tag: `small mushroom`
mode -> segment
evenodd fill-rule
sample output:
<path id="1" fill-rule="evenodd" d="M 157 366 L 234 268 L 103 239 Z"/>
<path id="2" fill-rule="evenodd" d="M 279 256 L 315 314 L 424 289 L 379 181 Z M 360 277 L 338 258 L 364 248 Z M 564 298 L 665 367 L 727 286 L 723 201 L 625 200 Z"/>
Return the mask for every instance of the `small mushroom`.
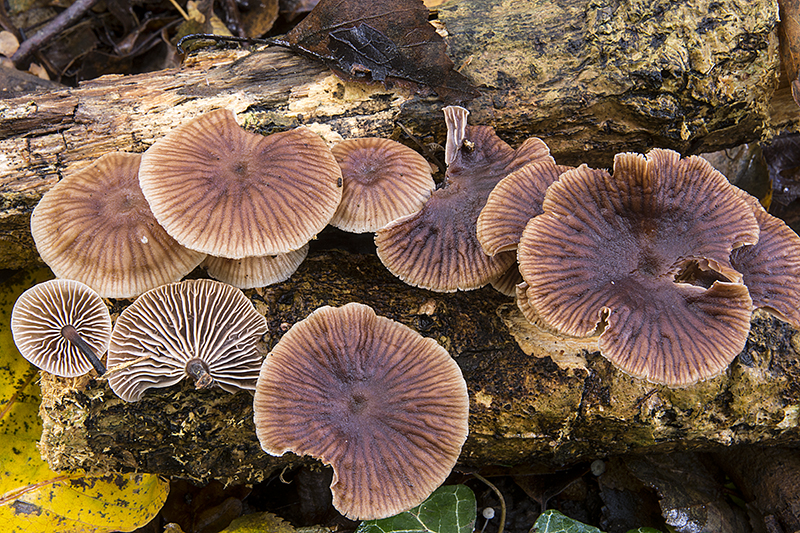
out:
<path id="1" fill-rule="evenodd" d="M 466 385 L 459 368 L 443 347 L 403 325 L 375 314 L 370 307 L 354 302 L 339 308 L 322 307 L 294 326 L 281 338 L 262 366 L 254 399 L 254 418 L 257 435 L 263 449 L 274 456 L 289 452 L 312 456 L 333 467 L 333 505 L 345 516 L 357 520 L 388 517 L 418 505 L 444 481 L 454 466 L 467 436 L 469 403 Z"/>
<path id="2" fill-rule="evenodd" d="M 63 377 L 76 377 L 88 373 L 93 367 L 99 375 L 103 375 L 106 370 L 99 358 L 106 352 L 111 334 L 111 322 L 109 312 L 99 295 L 85 284 L 72 280 L 57 279 L 38 284 L 24 292 L 17 300 L 14 305 L 10 324 L 14 341 L 23 357 L 44 371 Z"/>
<path id="3" fill-rule="evenodd" d="M 39 254 L 57 277 L 78 280 L 90 286 L 104 298 L 130 298 L 163 284 L 179 280 L 200 264 L 205 255 L 180 246 L 156 221 L 140 189 L 137 175 L 142 155 L 115 152 L 104 155 L 84 169 L 64 178 L 45 194 L 34 210 L 31 219 L 31 231 Z"/>
<path id="4" fill-rule="evenodd" d="M 109 377 L 109 383 L 113 391 L 124 400 L 130 402 L 138 401 L 147 389 L 174 385 L 187 375 L 193 378 L 197 388 L 206 388 L 216 384 L 226 391 L 233 393 L 240 389 L 254 390 L 262 358 L 257 346 L 267 329 L 265 318 L 257 312 L 241 291 L 229 285 L 212 280 L 200 279 L 168 284 L 146 292 L 121 313 L 115 324 L 111 337 L 108 356 L 109 367 L 135 362 L 122 368 Z"/>
<path id="5" fill-rule="evenodd" d="M 499 181 L 511 173 L 534 161 L 553 161 L 545 144 L 539 139 L 529 139 L 515 151 L 499 138 L 490 126 L 467 126 L 468 111 L 462 107 L 450 106 L 444 109 L 448 132 L 444 158 L 448 166 L 443 186 L 435 191 L 419 212 L 399 219 L 376 232 L 377 252 L 382 262 L 391 272 L 410 285 L 441 292 L 475 289 L 489 283 L 504 273 L 514 262 L 513 253 L 501 253 L 491 257 L 484 253 L 476 235 L 477 219 L 491 191 Z"/>
<path id="6" fill-rule="evenodd" d="M 203 264 L 210 276 L 215 279 L 241 289 L 246 289 L 265 286 L 285 281 L 295 272 L 307 255 L 309 247 L 307 243 L 300 249 L 277 255 L 258 257 L 248 257 L 240 259 L 230 259 L 207 256 Z"/>
<path id="7" fill-rule="evenodd" d="M 627 153 L 615 156 L 613 174 L 582 166 L 564 173 L 547 191 L 543 207 L 544 213 L 532 219 L 524 230 L 518 249 L 519 268 L 528 287 L 526 294 L 528 302 L 544 322 L 571 336 L 586 336 L 600 328 L 600 352 L 615 365 L 631 375 L 671 386 L 683 386 L 718 375 L 744 347 L 750 324 L 750 298 L 740 275 L 729 262 L 731 250 L 743 244 L 756 244 L 760 230 L 751 209 L 724 177 L 699 156 L 683 159 L 674 151 L 654 149 L 645 156 Z"/>
<path id="8" fill-rule="evenodd" d="M 280 254 L 301 248 L 326 226 L 336 210 L 341 198 L 341 172 L 330 150 L 320 137 L 304 127 L 265 136 L 250 133 L 240 127 L 231 111 L 220 109 L 203 115 L 177 128 L 148 149 L 143 155 L 139 176 L 141 188 L 156 218 L 169 234 L 184 246 L 213 256 L 234 259 Z"/>
<path id="9" fill-rule="evenodd" d="M 800 237 L 781 220 L 767 213 L 754 197 L 741 190 L 741 195 L 752 208 L 760 229 L 760 236 L 757 244 L 750 246 L 742 246 L 733 250 L 731 254 L 731 263 L 736 270 L 742 273 L 743 282 L 748 289 L 755 308 L 764 308 L 800 329 Z"/>
<path id="10" fill-rule="evenodd" d="M 435 187 L 429 163 L 415 151 L 395 141 L 379 138 L 361 138 L 342 141 L 331 149 L 342 170 L 343 184 L 342 200 L 330 224 L 344 231 L 356 233 L 374 232 L 392 221 L 420 210 Z"/>
<path id="11" fill-rule="evenodd" d="M 516 296 L 516 286 L 524 281 L 519 271 L 518 265 L 515 261 L 508 270 L 499 277 L 491 282 L 492 287 L 499 292 L 507 296 Z"/>
<path id="12" fill-rule="evenodd" d="M 477 237 L 485 253 L 490 256 L 516 249 L 524 229 L 529 220 L 542 213 L 542 206 L 547 188 L 562 174 L 573 167 L 557 165 L 553 161 L 545 160 L 531 163 L 503 178 L 491 192 L 477 220 Z"/>

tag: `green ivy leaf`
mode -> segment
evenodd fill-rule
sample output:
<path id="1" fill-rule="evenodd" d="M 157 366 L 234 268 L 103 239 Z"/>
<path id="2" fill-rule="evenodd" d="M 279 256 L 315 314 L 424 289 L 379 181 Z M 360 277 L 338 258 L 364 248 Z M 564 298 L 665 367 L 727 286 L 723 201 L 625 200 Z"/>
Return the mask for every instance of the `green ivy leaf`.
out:
<path id="1" fill-rule="evenodd" d="M 600 529 L 582 523 L 576 520 L 570 518 L 555 510 L 547 510 L 540 515 L 533 526 L 532 531 L 536 533 L 603 533 Z"/>
<path id="2" fill-rule="evenodd" d="M 475 497 L 472 491 L 464 485 L 442 486 L 435 491 L 419 506 L 389 518 L 365 521 L 361 523 L 356 533 L 472 533 L 475 524 L 477 513 L 477 506 Z"/>
<path id="3" fill-rule="evenodd" d="M 555 510 L 547 510 L 539 516 L 532 529 L 532 533 L 603 533 L 600 529 L 590 526 L 568 517 Z M 628 533 L 662 533 L 658 530 L 647 527 L 642 527 L 628 531 Z"/>

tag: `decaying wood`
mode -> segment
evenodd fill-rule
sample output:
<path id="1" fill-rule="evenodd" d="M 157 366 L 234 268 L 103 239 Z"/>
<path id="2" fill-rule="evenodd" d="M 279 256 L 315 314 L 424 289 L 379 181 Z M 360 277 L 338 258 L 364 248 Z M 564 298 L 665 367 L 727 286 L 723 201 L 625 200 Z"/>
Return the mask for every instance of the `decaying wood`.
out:
<path id="1" fill-rule="evenodd" d="M 458 68 L 480 89 L 481 96 L 469 103 L 473 124 L 490 124 L 514 147 L 533 134 L 546 140 L 560 163 L 609 166 L 614 153 L 661 146 L 694 153 L 724 148 L 799 125 L 798 114 L 787 90 L 774 97 L 778 79 L 777 6 L 775 0 L 703 0 L 642 2 L 609 0 L 517 1 L 457 0 L 438 7 L 438 19 Z M 419 97 L 404 89 L 340 81 L 319 63 L 276 48 L 251 51 L 225 50 L 199 53 L 187 59 L 183 68 L 133 76 L 107 76 L 70 88 L 0 101 L 0 268 L 18 268 L 37 259 L 27 227 L 31 210 L 40 196 L 59 179 L 113 150 L 141 152 L 178 124 L 210 109 L 231 107 L 247 127 L 261 133 L 306 123 L 331 141 L 359 136 L 401 137 L 400 123 L 425 142 L 445 142 L 440 101 Z"/>
<path id="2" fill-rule="evenodd" d="M 527 324 L 510 299 L 489 288 L 443 295 L 409 287 L 389 274 L 374 255 L 314 251 L 290 280 L 267 288 L 245 291 L 270 324 L 265 348 L 273 346 L 288 328 L 321 305 L 341 305 L 353 301 L 371 305 L 379 315 L 391 317 L 440 342 L 456 359 L 467 381 L 470 398 L 470 434 L 459 461 L 465 466 L 518 465 L 546 468 L 630 452 L 667 452 L 677 450 L 714 450 L 733 444 L 800 445 L 800 361 L 800 332 L 761 312 L 756 314 L 746 348 L 722 376 L 682 389 L 670 389 L 624 375 L 597 353 L 596 340 L 575 341 L 549 335 Z M 205 480 L 213 477 L 232 482 L 257 481 L 276 472 L 297 457 L 271 458 L 260 450 L 252 422 L 252 396 L 246 392 L 233 395 L 217 390 L 194 391 L 189 383 L 148 391 L 140 402 L 127 404 L 113 395 L 105 382 L 87 380 L 79 384 L 48 377 L 42 381 L 44 432 L 40 446 L 44 456 L 56 468 L 134 469 Z"/>

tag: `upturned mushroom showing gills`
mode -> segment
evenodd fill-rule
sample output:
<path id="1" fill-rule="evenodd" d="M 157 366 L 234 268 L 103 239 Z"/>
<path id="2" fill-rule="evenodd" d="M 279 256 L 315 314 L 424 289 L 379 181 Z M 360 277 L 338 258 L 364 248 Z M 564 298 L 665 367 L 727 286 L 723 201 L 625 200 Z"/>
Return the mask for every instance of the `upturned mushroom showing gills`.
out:
<path id="1" fill-rule="evenodd" d="M 58 277 L 77 280 L 90 286 L 104 298 L 131 298 L 162 284 L 177 281 L 199 265 L 205 255 L 182 247 L 157 223 L 140 189 L 137 175 L 141 154 L 111 153 L 103 156 L 86 168 L 64 178 L 45 194 L 34 210 L 31 219 L 31 230 L 39 255 Z"/>
<path id="2" fill-rule="evenodd" d="M 326 226 L 336 210 L 341 198 L 341 170 L 323 139 L 304 127 L 265 136 L 251 133 L 240 127 L 231 111 L 220 109 L 203 115 L 177 128 L 148 149 L 143 155 L 139 176 L 141 188 L 156 218 L 169 234 L 185 247 L 213 256 L 234 259 L 280 254 L 301 248 Z"/>
<path id="3" fill-rule="evenodd" d="M 459 368 L 443 347 L 403 325 L 375 314 L 367 305 L 351 303 L 339 308 L 322 307 L 294 326 L 281 338 L 262 365 L 254 400 L 254 420 L 260 445 L 268 454 L 281 455 L 287 452 L 312 456 L 333 467 L 333 505 L 344 515 L 355 520 L 384 518 L 414 507 L 430 495 L 446 478 L 455 464 L 467 436 L 469 403 L 466 385 Z"/>
<path id="4" fill-rule="evenodd" d="M 99 358 L 107 351 L 112 328 L 109 311 L 98 294 L 85 284 L 71 280 L 57 279 L 38 284 L 24 292 L 14 304 L 10 325 L 15 344 L 25 359 L 45 371 L 61 377 L 76 377 L 88 373 L 93 367 L 99 375 L 104 375 L 105 369 Z"/>
<path id="5" fill-rule="evenodd" d="M 138 401 L 147 389 L 174 385 L 187 375 L 193 378 L 197 388 L 207 388 L 215 384 L 231 393 L 241 389 L 254 390 L 262 358 L 258 348 L 258 343 L 267 330 L 266 322 L 240 290 L 229 285 L 211 280 L 202 279 L 185 281 L 162 286 L 145 293 L 121 313 L 114 326 L 109 347 L 108 361 L 109 367 L 134 362 L 109 376 L 109 383 L 113 391 L 124 400 L 130 402 Z"/>
<path id="6" fill-rule="evenodd" d="M 331 149 L 342 171 L 343 183 L 342 200 L 330 224 L 342 230 L 355 233 L 374 232 L 392 221 L 420 210 L 430 195 L 435 186 L 430 166 L 422 156 L 413 150 L 395 141 L 379 138 L 362 138 L 342 141 Z"/>
<path id="7" fill-rule="evenodd" d="M 526 294 L 530 306 L 545 323 L 568 335 L 585 336 L 601 330 L 600 352 L 620 369 L 634 376 L 671 386 L 685 386 L 714 376 L 723 371 L 744 346 L 749 331 L 751 299 L 740 275 L 730 263 L 731 250 L 745 244 L 756 244 L 760 229 L 751 209 L 724 177 L 699 156 L 682 159 L 675 151 L 654 149 L 645 156 L 628 153 L 615 156 L 613 174 L 583 166 L 565 173 L 547 190 L 543 207 L 544 213 L 530 220 L 524 231 L 518 248 L 519 268 L 528 287 Z"/>
<path id="8" fill-rule="evenodd" d="M 554 163 L 544 142 L 534 137 L 515 150 L 500 139 L 490 126 L 467 126 L 468 110 L 450 105 L 444 109 L 448 133 L 445 154 L 447 169 L 443 186 L 434 191 L 420 212 L 398 219 L 375 233 L 377 252 L 382 262 L 391 272 L 410 285 L 440 292 L 475 289 L 487 284 L 504 273 L 514 262 L 514 253 L 500 253 L 490 258 L 483 251 L 476 235 L 477 219 L 491 191 L 500 180 L 529 163 L 544 160 Z"/>

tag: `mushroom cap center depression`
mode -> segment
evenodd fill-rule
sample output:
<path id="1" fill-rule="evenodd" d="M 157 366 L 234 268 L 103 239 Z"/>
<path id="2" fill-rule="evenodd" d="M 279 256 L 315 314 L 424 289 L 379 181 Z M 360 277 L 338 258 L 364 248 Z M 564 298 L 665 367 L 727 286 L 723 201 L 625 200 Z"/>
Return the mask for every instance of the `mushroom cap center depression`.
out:
<path id="1" fill-rule="evenodd" d="M 374 424 L 388 414 L 385 408 L 388 402 L 386 395 L 387 388 L 375 382 L 373 377 L 365 376 L 357 378 L 345 377 L 336 383 L 330 395 L 332 422 L 341 432 L 343 436 L 351 436 L 361 432 L 356 428 L 362 428 L 366 425 Z"/>

